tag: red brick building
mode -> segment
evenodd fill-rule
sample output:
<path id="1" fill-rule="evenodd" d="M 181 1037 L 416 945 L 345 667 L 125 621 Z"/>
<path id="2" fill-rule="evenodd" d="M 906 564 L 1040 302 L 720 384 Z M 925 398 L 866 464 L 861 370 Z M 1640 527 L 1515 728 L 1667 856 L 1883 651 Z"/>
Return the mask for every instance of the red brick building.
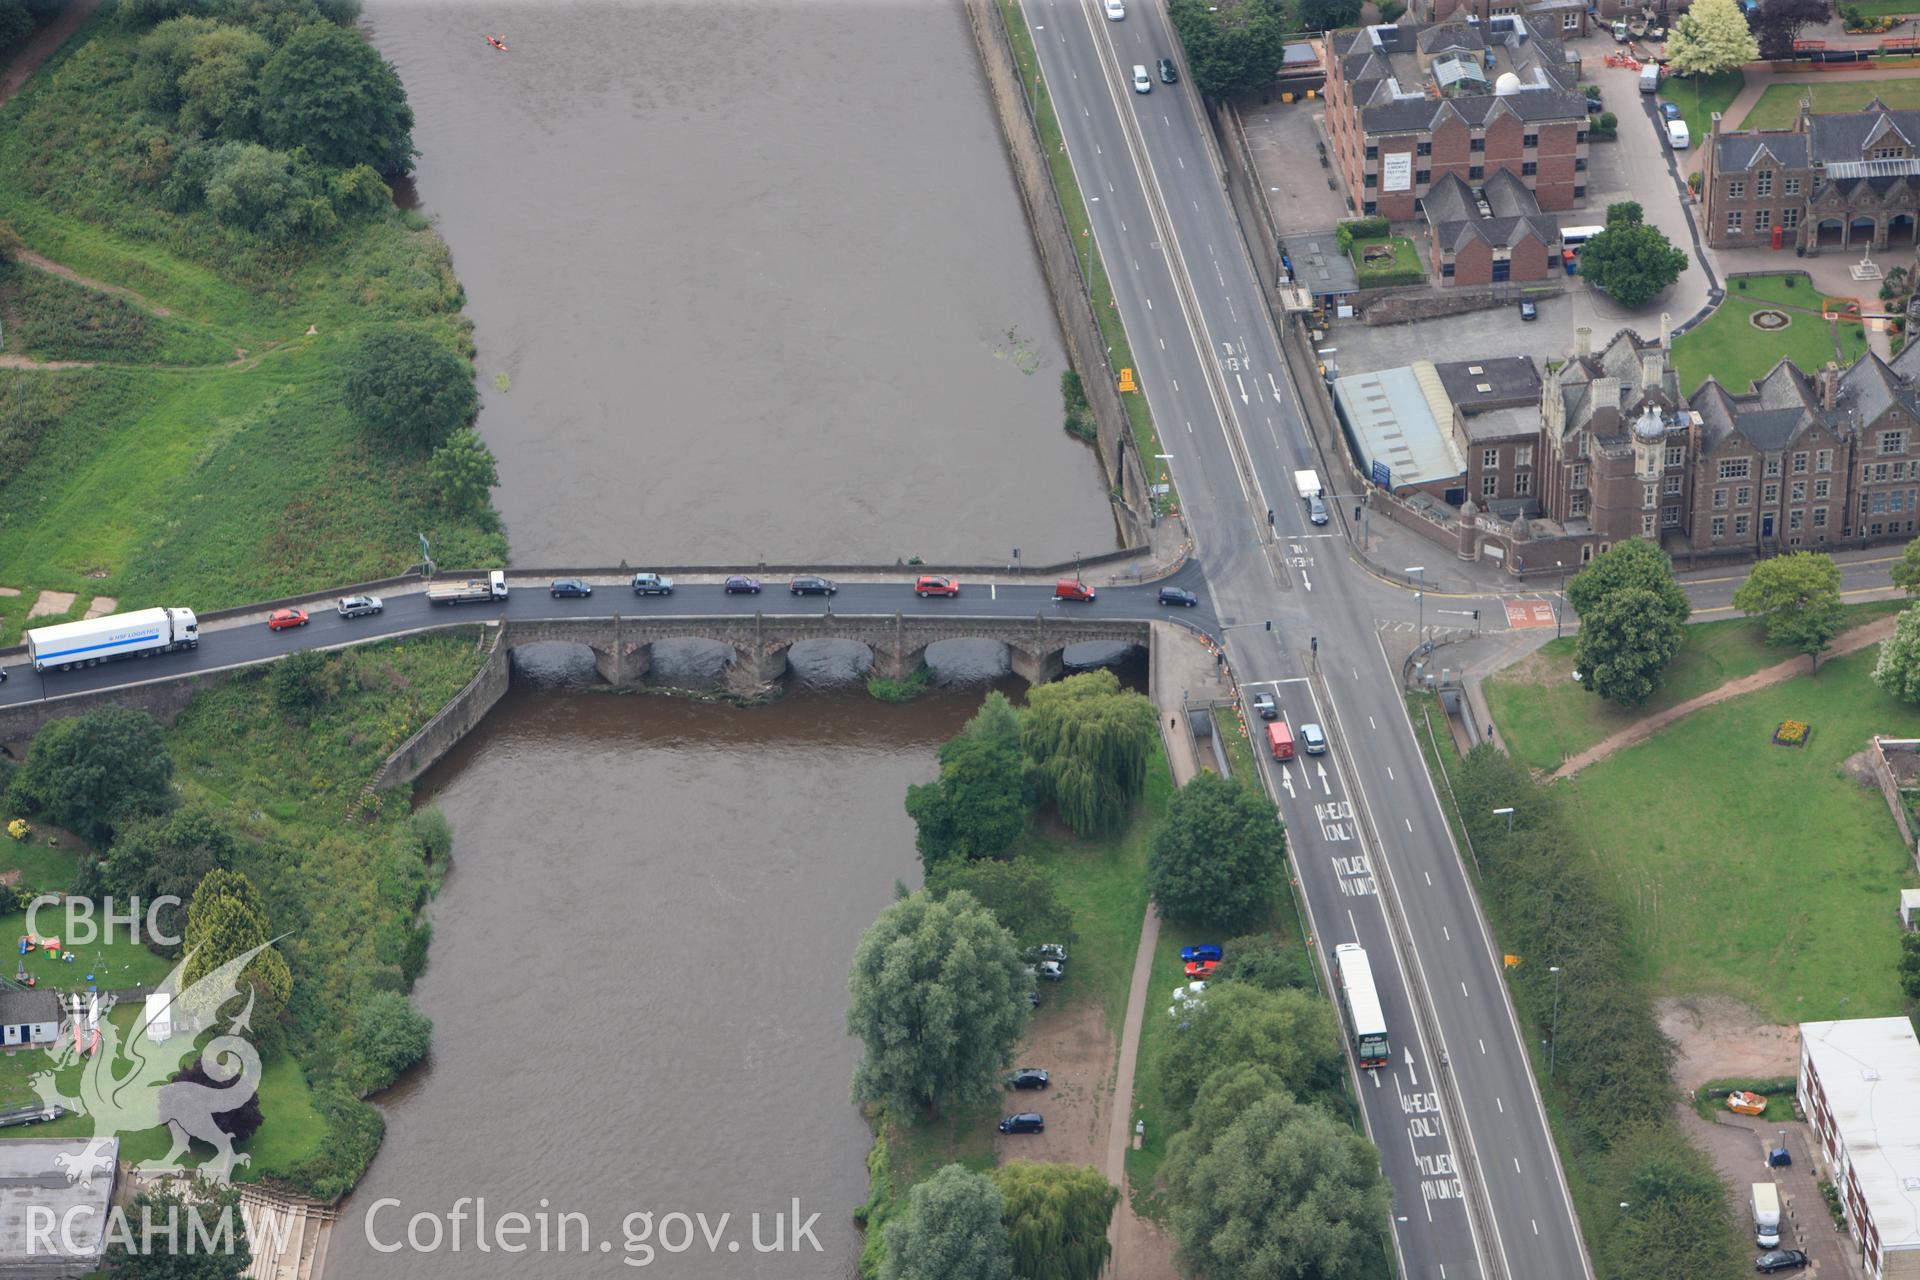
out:
<path id="1" fill-rule="evenodd" d="M 1504 169 L 1496 172 L 1484 187 L 1472 188 L 1450 173 L 1435 183 L 1422 203 L 1430 230 L 1429 241 L 1434 277 L 1443 285 L 1483 285 L 1488 283 L 1543 281 L 1561 267 L 1560 229 L 1555 218 L 1540 213 L 1535 197 L 1514 175 Z"/>
<path id="2" fill-rule="evenodd" d="M 1415 218 L 1434 185 L 1449 175 L 1477 188 L 1504 170 L 1533 192 L 1541 211 L 1567 210 L 1585 197 L 1588 149 L 1585 98 L 1578 90 L 1579 65 L 1544 22 L 1525 16 L 1507 16 L 1483 23 L 1466 21 L 1374 27 L 1332 34 L 1326 90 L 1327 124 L 1336 158 L 1357 213 L 1403 220 Z"/>

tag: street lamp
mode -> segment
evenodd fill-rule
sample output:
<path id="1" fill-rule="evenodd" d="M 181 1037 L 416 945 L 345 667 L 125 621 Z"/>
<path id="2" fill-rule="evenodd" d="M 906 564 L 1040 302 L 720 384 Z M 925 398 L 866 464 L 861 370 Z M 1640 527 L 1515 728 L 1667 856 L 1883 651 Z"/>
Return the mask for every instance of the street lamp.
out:
<path id="1" fill-rule="evenodd" d="M 1081 581 L 1081 553 L 1077 548 L 1074 554 L 1075 562 L 1075 574 L 1076 582 Z"/>
<path id="2" fill-rule="evenodd" d="M 1556 629 L 1556 639 L 1561 638 L 1562 615 L 1561 610 L 1565 584 L 1564 561 L 1556 561 L 1558 584 L 1554 605 L 1554 610 Z"/>
<path id="3" fill-rule="evenodd" d="M 1494 808 L 1492 811 L 1495 816 L 1505 816 L 1507 824 L 1507 835 L 1512 835 L 1513 817 L 1515 811 L 1514 807 Z"/>
<path id="4" fill-rule="evenodd" d="M 1549 970 L 1554 978 L 1554 985 L 1550 1026 L 1550 1065 L 1549 1076 L 1552 1080 L 1557 1062 L 1557 1005 L 1561 968 L 1553 965 Z M 1623 1203 L 1621 1207 L 1625 1209 L 1627 1205 Z"/>
<path id="5" fill-rule="evenodd" d="M 1405 572 L 1409 575 L 1418 575 L 1418 581 L 1420 589 L 1416 590 L 1416 600 L 1419 605 L 1419 633 L 1416 640 L 1424 640 L 1424 566 L 1409 566 Z"/>

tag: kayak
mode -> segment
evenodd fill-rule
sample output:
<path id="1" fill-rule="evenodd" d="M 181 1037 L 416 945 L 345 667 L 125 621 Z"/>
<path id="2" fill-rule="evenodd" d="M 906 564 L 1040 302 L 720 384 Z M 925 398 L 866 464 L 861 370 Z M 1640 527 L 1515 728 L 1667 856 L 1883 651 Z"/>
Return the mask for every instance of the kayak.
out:
<path id="1" fill-rule="evenodd" d="M 490 45 L 501 52 L 508 52 L 508 46 L 504 40 L 488 33 L 485 38 Z"/>

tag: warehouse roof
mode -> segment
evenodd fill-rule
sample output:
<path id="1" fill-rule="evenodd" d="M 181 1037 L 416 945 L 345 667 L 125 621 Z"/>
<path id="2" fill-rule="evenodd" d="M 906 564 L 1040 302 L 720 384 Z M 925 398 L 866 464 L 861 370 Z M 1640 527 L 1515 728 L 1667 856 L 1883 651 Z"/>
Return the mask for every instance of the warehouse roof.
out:
<path id="1" fill-rule="evenodd" d="M 1414 368 L 1405 366 L 1368 373 L 1349 375 L 1335 380 L 1335 398 L 1366 462 L 1385 464 L 1393 487 L 1427 484 L 1461 476 L 1466 469 L 1448 430 L 1437 420 L 1427 388 Z M 1438 378 L 1427 365 L 1427 373 L 1438 391 Z"/>

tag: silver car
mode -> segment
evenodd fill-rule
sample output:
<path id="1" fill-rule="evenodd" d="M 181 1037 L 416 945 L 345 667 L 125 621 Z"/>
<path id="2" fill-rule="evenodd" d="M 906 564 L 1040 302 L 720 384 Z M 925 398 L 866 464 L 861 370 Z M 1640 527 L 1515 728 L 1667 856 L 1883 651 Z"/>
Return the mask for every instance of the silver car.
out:
<path id="1" fill-rule="evenodd" d="M 337 611 L 342 618 L 351 618 L 381 614 L 385 608 L 381 597 L 366 595 L 356 595 L 342 598 L 337 601 Z"/>

